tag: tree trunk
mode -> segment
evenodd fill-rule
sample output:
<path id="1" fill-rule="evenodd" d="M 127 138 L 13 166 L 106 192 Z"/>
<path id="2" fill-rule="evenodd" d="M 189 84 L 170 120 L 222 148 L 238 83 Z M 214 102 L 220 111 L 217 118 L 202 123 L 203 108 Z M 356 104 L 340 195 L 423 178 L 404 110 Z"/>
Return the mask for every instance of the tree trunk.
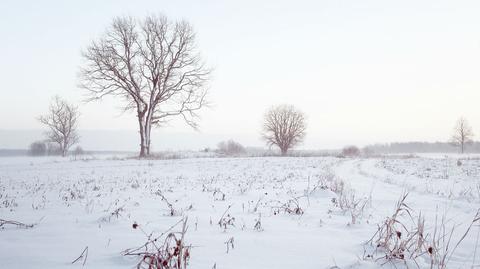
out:
<path id="1" fill-rule="evenodd" d="M 145 128 L 146 126 L 144 118 L 144 113 L 139 113 L 138 116 L 139 127 L 140 141 L 140 150 L 139 157 L 142 158 L 147 157 L 148 155 L 148 151 L 146 141 Z"/>
<path id="2" fill-rule="evenodd" d="M 282 147 L 281 151 L 281 155 L 283 156 L 286 156 L 288 149 L 283 149 Z"/>
<path id="3" fill-rule="evenodd" d="M 63 138 L 62 140 L 64 141 L 58 142 L 60 153 L 62 157 L 66 157 L 65 142 Z"/>
<path id="4" fill-rule="evenodd" d="M 68 152 L 67 146 L 68 142 L 66 136 L 64 139 L 63 150 L 62 149 L 63 154 L 63 157 L 66 157 Z"/>
<path id="5" fill-rule="evenodd" d="M 145 128 L 145 140 L 146 150 L 147 156 L 150 155 L 150 151 L 151 133 L 151 123 L 149 122 L 147 122 Z"/>
<path id="6" fill-rule="evenodd" d="M 151 138 L 150 140 L 151 130 L 151 121 L 150 117 L 146 116 L 145 117 L 145 113 L 139 113 L 138 118 L 139 125 L 140 141 L 140 152 L 139 157 L 142 158 L 146 157 L 150 155 L 150 144 Z"/>

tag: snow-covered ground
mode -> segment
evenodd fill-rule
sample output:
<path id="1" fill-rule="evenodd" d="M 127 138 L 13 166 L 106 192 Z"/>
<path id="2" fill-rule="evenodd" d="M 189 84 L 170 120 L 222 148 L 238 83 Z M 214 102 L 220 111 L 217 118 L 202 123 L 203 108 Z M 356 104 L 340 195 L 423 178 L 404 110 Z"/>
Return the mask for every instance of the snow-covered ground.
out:
<path id="1" fill-rule="evenodd" d="M 68 268 L 82 267 L 83 261 L 72 263 L 88 245 L 88 254 L 84 266 L 88 268 L 133 268 L 139 261 L 139 257 L 121 255 L 124 250 L 140 246 L 147 241 L 146 234 L 159 235 L 183 218 L 188 217 L 188 228 L 185 241 L 192 245 L 189 268 L 378 268 L 430 268 L 431 256 L 427 249 L 417 258 L 408 257 L 386 260 L 382 248 L 378 248 L 375 234 L 387 217 L 391 216 L 401 195 L 407 192 L 406 204 L 412 217 L 405 214 L 399 218 L 407 230 L 414 231 L 418 215 L 425 217 L 425 247 L 432 245 L 434 233 L 438 236 L 443 226 L 448 237 L 455 227 L 447 253 L 451 253 L 480 208 L 480 159 L 471 158 L 458 163 L 458 156 L 404 158 L 391 156 L 387 158 L 347 159 L 322 157 L 308 158 L 208 158 L 161 160 L 140 160 L 116 158 L 91 158 L 84 160 L 53 158 L 28 158 L 24 157 L 0 158 L 0 219 L 36 225 L 28 227 L 5 223 L 0 228 L 0 268 Z M 476 250 L 479 227 L 475 225 L 449 258 L 447 268 L 471 268 L 480 261 Z M 132 224 L 138 224 L 140 228 L 133 229 Z"/>

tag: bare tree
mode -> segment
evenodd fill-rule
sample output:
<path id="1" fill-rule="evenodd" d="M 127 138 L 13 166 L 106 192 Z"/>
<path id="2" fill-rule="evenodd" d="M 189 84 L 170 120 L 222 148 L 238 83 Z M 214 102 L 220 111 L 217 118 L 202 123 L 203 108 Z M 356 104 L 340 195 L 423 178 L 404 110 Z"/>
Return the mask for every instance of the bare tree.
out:
<path id="1" fill-rule="evenodd" d="M 176 22 L 171 22 L 164 16 L 149 16 L 142 20 L 125 17 L 115 18 L 111 26 L 101 38 L 95 41 L 82 53 L 86 62 L 80 73 L 81 86 L 89 91 L 90 100 L 96 100 L 106 96 L 113 96 L 121 98 L 125 101 L 124 111 L 133 110 L 138 120 L 140 139 L 140 157 L 144 157 L 150 154 L 151 134 L 152 126 L 159 126 L 165 123 L 174 116 L 180 116 L 187 124 L 196 129 L 199 110 L 206 105 L 207 86 L 210 76 L 211 70 L 205 66 L 195 46 L 195 34 L 190 24 L 184 21 Z"/>
<path id="2" fill-rule="evenodd" d="M 474 135 L 472 129 L 468 123 L 468 122 L 464 117 L 460 117 L 457 122 L 454 128 L 454 132 L 451 138 L 451 143 L 455 146 L 460 147 L 462 155 L 464 153 L 466 145 L 472 143 L 473 141 L 472 139 Z"/>
<path id="3" fill-rule="evenodd" d="M 267 112 L 265 116 L 262 136 L 266 141 L 269 146 L 275 145 L 279 147 L 282 155 L 286 155 L 287 151 L 291 148 L 302 142 L 306 133 L 306 122 L 304 114 L 291 105 L 278 105 L 280 106 L 273 107 Z"/>
<path id="4" fill-rule="evenodd" d="M 58 145 L 62 155 L 65 157 L 70 147 L 79 141 L 79 136 L 77 133 L 77 123 L 79 115 L 78 109 L 58 96 L 55 96 L 50 105 L 49 112 L 45 115 L 39 117 L 40 122 L 48 127 L 50 129 L 46 132 L 47 140 Z"/>

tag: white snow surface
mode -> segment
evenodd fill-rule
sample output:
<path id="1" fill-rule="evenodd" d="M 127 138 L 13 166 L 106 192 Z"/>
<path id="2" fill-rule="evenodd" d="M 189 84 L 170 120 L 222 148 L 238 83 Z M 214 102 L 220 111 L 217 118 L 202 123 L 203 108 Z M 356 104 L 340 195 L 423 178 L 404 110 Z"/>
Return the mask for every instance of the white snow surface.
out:
<path id="1" fill-rule="evenodd" d="M 192 245 L 189 268 L 216 268 L 220 269 L 267 268 L 430 268 L 428 254 L 416 259 L 418 266 L 409 261 L 386 262 L 378 252 L 373 259 L 366 257 L 366 253 L 373 253 L 374 246 L 367 243 L 387 216 L 392 215 L 396 203 L 403 192 L 408 192 L 407 203 L 415 214 L 422 214 L 426 219 L 426 231 L 432 231 L 436 217 L 446 216 L 447 228 L 456 227 L 451 242 L 458 241 L 480 207 L 480 160 L 473 158 L 462 160 L 459 166 L 456 157 L 438 157 L 347 159 L 326 157 L 298 158 L 283 157 L 247 158 L 204 158 L 165 160 L 141 160 L 116 158 L 79 160 L 55 158 L 32 158 L 22 157 L 0 158 L 0 220 L 12 220 L 37 225 L 27 229 L 11 225 L 0 226 L 0 268 L 81 268 L 81 263 L 71 264 L 88 245 L 89 253 L 84 268 L 135 268 L 140 258 L 122 255 L 123 250 L 142 245 L 147 240 L 143 232 L 159 235 L 182 218 L 188 216 L 187 243 Z M 476 253 L 478 227 L 474 226 L 452 255 L 447 268 L 472 268 L 480 263 Z M 321 185 L 328 181 L 341 181 L 358 198 L 369 202 L 353 224 L 350 211 L 339 208 L 334 202 L 338 194 Z M 292 199 L 297 201 L 304 214 L 287 213 L 282 206 Z M 226 229 L 216 224 L 229 206 L 228 215 L 235 219 Z M 157 194 L 159 190 L 174 207 L 176 214 L 172 217 L 166 203 Z M 225 242 L 234 237 L 234 248 L 228 251 Z M 260 216 L 261 230 L 253 229 Z M 132 229 L 134 223 L 140 224 L 141 229 Z"/>

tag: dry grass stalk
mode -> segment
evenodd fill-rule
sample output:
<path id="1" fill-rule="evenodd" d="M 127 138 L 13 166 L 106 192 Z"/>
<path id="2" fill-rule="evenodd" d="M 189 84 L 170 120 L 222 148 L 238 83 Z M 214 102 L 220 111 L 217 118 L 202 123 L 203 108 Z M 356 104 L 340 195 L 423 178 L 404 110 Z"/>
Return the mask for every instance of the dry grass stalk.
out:
<path id="1" fill-rule="evenodd" d="M 435 227 L 431 244 L 432 245 L 428 248 L 428 252 L 431 260 L 430 262 L 431 268 L 440 269 L 446 269 L 453 255 L 458 247 L 464 240 L 470 232 L 474 225 L 478 225 L 480 222 L 480 208 L 467 228 L 458 241 L 452 246 L 452 237 L 457 227 L 458 226 L 453 225 L 450 230 L 446 228 L 446 223 L 445 216 L 442 216 L 440 223 L 437 222 L 438 218 L 436 217 L 435 223 Z"/>
<path id="2" fill-rule="evenodd" d="M 226 253 L 229 253 L 230 249 L 234 249 L 234 237 L 229 238 L 226 242 L 224 242 L 226 245 Z"/>
<path id="3" fill-rule="evenodd" d="M 260 213 L 258 219 L 254 220 L 256 221 L 254 226 L 254 230 L 257 231 L 263 231 L 263 229 L 261 221 L 261 215 Z"/>
<path id="4" fill-rule="evenodd" d="M 167 205 L 170 211 L 169 214 L 170 216 L 174 216 L 179 215 L 179 212 L 174 208 L 173 204 L 169 202 L 169 201 L 163 194 L 160 190 L 158 190 L 154 193 L 159 196 L 160 196 L 161 200 Z"/>
<path id="5" fill-rule="evenodd" d="M 79 256 L 80 257 L 77 257 L 73 262 L 72 260 L 72 264 L 74 264 L 79 261 L 82 261 L 82 265 L 83 267 L 86 263 L 88 256 L 88 246 L 84 248 L 84 249 Z"/>

